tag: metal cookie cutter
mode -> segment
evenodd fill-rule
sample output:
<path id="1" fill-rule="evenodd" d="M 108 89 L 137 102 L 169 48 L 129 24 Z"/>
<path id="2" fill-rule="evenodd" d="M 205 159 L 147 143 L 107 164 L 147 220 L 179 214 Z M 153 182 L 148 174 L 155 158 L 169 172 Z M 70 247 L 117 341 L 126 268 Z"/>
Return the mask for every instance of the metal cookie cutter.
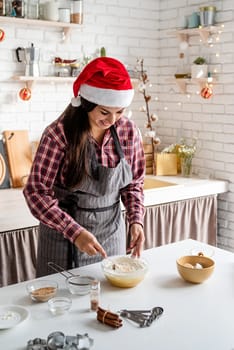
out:
<path id="1" fill-rule="evenodd" d="M 68 350 L 88 350 L 93 346 L 94 340 L 89 337 L 87 333 L 86 333 L 82 335 L 78 334 L 75 336 L 65 336 L 63 332 L 55 331 L 57 332 L 53 332 L 48 335 L 47 340 L 39 338 L 36 338 L 32 340 L 29 340 L 27 344 L 27 350 L 57 350 L 61 349 Z"/>
<path id="2" fill-rule="evenodd" d="M 49 349 L 47 347 L 47 343 L 45 339 L 38 338 L 34 338 L 36 339 L 30 340 L 28 341 L 27 346 L 27 350 L 45 350 Z"/>

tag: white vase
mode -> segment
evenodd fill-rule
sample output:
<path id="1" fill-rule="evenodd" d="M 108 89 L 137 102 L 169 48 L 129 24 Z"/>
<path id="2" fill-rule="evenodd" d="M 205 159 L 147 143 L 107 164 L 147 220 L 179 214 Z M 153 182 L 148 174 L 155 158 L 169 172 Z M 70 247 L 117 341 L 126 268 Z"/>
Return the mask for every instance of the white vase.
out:
<path id="1" fill-rule="evenodd" d="M 193 64 L 191 67 L 191 78 L 206 78 L 208 75 L 208 65 L 204 64 L 203 65 L 199 65 Z"/>

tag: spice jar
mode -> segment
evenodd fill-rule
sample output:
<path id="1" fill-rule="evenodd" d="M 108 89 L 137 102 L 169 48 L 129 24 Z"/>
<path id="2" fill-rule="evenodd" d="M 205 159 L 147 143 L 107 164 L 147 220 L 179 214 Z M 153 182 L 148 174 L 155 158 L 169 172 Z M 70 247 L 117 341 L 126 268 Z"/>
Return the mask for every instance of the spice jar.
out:
<path id="1" fill-rule="evenodd" d="M 25 16 L 24 1 L 13 1 L 11 2 L 10 11 L 10 16 L 15 17 L 23 17 Z"/>
<path id="2" fill-rule="evenodd" d="M 73 0 L 71 3 L 71 22 L 73 23 L 82 24 L 83 22 L 83 0 Z"/>
<path id="3" fill-rule="evenodd" d="M 96 311 L 98 309 L 100 296 L 100 282 L 98 280 L 94 280 L 91 285 L 90 296 L 90 308 L 92 311 Z"/>
<path id="4" fill-rule="evenodd" d="M 2 0 L 4 1 L 0 0 L 0 16 L 5 16 L 6 14 L 6 1 L 4 0 Z"/>
<path id="5" fill-rule="evenodd" d="M 29 19 L 39 19 L 39 0 L 28 0 L 26 4 L 27 4 L 27 12 L 26 17 Z"/>

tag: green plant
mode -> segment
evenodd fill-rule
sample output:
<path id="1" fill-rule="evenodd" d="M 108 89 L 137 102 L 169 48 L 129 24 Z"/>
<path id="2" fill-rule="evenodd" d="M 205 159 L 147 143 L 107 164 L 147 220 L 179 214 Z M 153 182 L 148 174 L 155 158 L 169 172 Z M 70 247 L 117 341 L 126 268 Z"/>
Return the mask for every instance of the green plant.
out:
<path id="1" fill-rule="evenodd" d="M 200 56 L 196 58 L 193 62 L 194 64 L 198 65 L 202 65 L 207 63 L 206 59 L 203 57 Z"/>
<path id="2" fill-rule="evenodd" d="M 105 47 L 101 47 L 100 51 L 100 55 L 101 57 L 105 57 L 106 55 L 106 51 Z"/>

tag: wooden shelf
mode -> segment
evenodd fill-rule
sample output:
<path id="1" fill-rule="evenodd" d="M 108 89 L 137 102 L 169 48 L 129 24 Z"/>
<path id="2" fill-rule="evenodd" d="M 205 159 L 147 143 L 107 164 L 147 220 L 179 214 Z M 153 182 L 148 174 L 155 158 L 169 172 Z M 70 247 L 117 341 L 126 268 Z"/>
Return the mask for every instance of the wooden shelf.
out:
<path id="1" fill-rule="evenodd" d="M 170 32 L 168 32 L 168 35 L 172 35 L 177 36 L 180 41 L 188 41 L 188 37 L 191 36 L 198 35 L 201 37 L 202 41 L 206 42 L 210 35 L 211 34 L 217 33 L 222 31 L 222 27 L 220 26 L 209 26 L 207 27 L 190 28 L 184 29 L 180 29 Z"/>
<path id="2" fill-rule="evenodd" d="M 72 83 L 75 81 L 76 77 L 65 77 L 47 76 L 36 77 L 30 76 L 13 76 L 12 79 L 16 81 L 24 82 L 28 88 L 32 89 L 34 85 L 36 82 L 55 83 Z"/>
<path id="3" fill-rule="evenodd" d="M 28 88 L 32 89 L 35 84 L 35 83 L 39 82 L 46 83 L 72 83 L 75 81 L 76 77 L 67 77 L 47 76 L 42 76 L 38 77 L 30 76 L 13 76 L 12 79 L 16 81 L 23 82 L 25 83 Z M 139 82 L 139 80 L 137 79 L 131 79 L 131 80 L 133 87 L 137 87 L 136 86 Z"/>
<path id="4" fill-rule="evenodd" d="M 21 25 L 27 25 L 31 26 L 40 27 L 40 28 L 44 26 L 49 27 L 55 27 L 62 28 L 65 37 L 66 39 L 72 29 L 78 29 L 82 28 L 82 25 L 74 23 L 70 23 L 51 21 L 43 20 L 37 19 L 39 20 L 33 19 L 21 18 L 4 16 L 0 16 L 0 23 L 12 24 Z"/>
<path id="5" fill-rule="evenodd" d="M 181 93 L 185 94 L 186 92 L 186 85 L 189 84 L 195 84 L 199 85 L 200 89 L 201 89 L 207 85 L 205 84 L 212 84 L 218 81 L 212 77 L 210 82 L 209 79 L 211 78 L 170 78 L 166 80 L 168 81 L 166 82 L 175 83 L 176 83 L 179 88 Z"/>

